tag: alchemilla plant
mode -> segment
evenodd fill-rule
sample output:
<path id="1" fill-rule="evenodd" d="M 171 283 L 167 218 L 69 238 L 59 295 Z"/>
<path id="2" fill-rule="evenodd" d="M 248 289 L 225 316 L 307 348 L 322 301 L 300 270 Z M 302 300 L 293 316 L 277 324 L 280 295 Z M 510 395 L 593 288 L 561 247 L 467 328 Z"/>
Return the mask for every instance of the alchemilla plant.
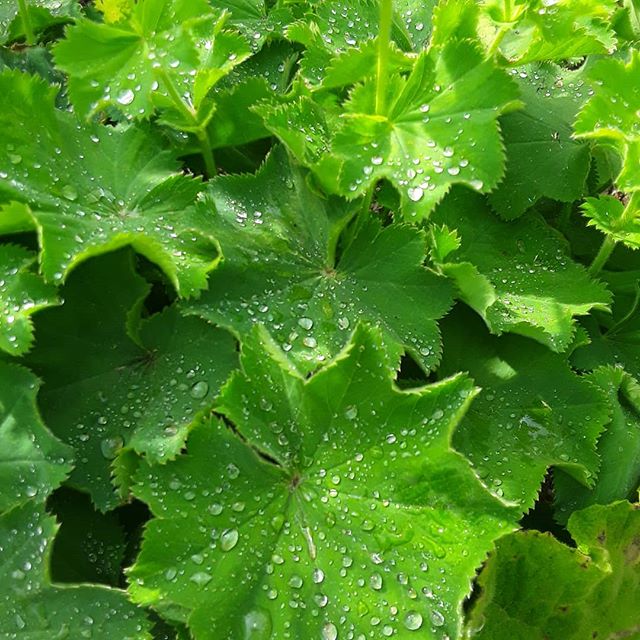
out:
<path id="1" fill-rule="evenodd" d="M 0 638 L 8 640 L 582 640 L 640 639 L 640 41 L 640 5 L 631 0 L 0 0 Z"/>

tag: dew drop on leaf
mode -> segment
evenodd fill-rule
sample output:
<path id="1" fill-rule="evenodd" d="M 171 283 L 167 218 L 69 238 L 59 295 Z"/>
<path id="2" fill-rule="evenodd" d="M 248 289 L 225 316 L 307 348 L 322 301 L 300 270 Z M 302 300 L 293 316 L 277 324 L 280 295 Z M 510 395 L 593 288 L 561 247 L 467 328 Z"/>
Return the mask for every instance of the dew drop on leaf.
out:
<path id="1" fill-rule="evenodd" d="M 209 384 L 205 381 L 199 381 L 194 384 L 191 389 L 190 394 L 194 399 L 201 399 L 205 398 L 209 390 Z"/>
<path id="2" fill-rule="evenodd" d="M 228 529 L 223 531 L 220 537 L 220 547 L 223 551 L 227 552 L 233 549 L 236 545 L 238 541 L 239 535 L 237 529 Z"/>

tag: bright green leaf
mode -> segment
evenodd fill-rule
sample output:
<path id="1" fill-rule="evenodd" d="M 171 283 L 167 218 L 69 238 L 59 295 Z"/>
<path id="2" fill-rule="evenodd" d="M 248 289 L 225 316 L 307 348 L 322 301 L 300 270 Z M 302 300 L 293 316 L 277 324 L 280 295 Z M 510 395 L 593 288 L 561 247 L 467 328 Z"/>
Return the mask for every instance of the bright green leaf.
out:
<path id="1" fill-rule="evenodd" d="M 150 117 L 157 106 L 170 110 L 163 114 L 164 119 L 178 128 L 188 130 L 206 125 L 212 113 L 212 107 L 205 100 L 212 87 L 235 66 L 247 58 L 250 52 L 248 44 L 240 36 L 223 30 L 226 15 L 212 11 L 206 0 L 141 0 L 133 5 L 130 15 L 114 24 L 98 23 L 85 19 L 78 20 L 75 25 L 67 30 L 66 37 L 55 46 L 54 53 L 57 66 L 69 75 L 69 94 L 80 115 L 91 114 L 112 105 L 131 118 Z"/>
<path id="2" fill-rule="evenodd" d="M 454 446 L 472 462 L 483 481 L 498 495 L 522 505 L 523 510 L 532 506 L 547 468 L 552 465 L 560 466 L 584 484 L 592 480 L 599 466 L 596 443 L 610 417 L 605 395 L 591 383 L 575 374 L 564 357 L 554 353 L 530 340 L 518 336 L 492 337 L 485 333 L 469 311 L 460 310 L 443 322 L 444 354 L 441 373 L 445 375 L 462 369 L 468 371 L 483 391 L 473 404 L 454 436 Z"/>
<path id="3" fill-rule="evenodd" d="M 0 245 L 0 349 L 12 355 L 21 355 L 29 349 L 33 340 L 32 322 L 30 316 L 39 310 L 58 303 L 56 288 L 44 282 L 41 277 L 33 273 L 32 266 L 35 261 L 35 255 L 23 248 L 15 245 Z"/>
<path id="4" fill-rule="evenodd" d="M 217 253 L 206 221 L 196 212 L 193 205 L 202 184 L 179 173 L 172 152 L 163 150 L 144 128 L 124 129 L 79 123 L 75 117 L 54 107 L 55 89 L 32 77 L 15 72 L 2 72 L 0 76 L 0 119 L 5 143 L 0 146 L 0 199 L 20 202 L 0 209 L 0 234 L 37 229 L 41 246 L 41 270 L 47 280 L 60 281 L 76 264 L 89 257 L 129 244 L 160 267 L 182 295 L 190 296 L 206 286 L 206 274 L 217 262 Z"/>
<path id="5" fill-rule="evenodd" d="M 621 242 L 631 248 L 636 249 L 640 248 L 640 198 L 632 198 L 626 205 L 614 196 L 602 195 L 597 198 L 586 198 L 582 208 L 585 216 L 589 219 L 588 225 L 593 226 L 617 242 Z"/>
<path id="6" fill-rule="evenodd" d="M 52 585 L 49 580 L 49 563 L 50 549 L 57 527 L 54 519 L 46 514 L 41 507 L 31 503 L 0 516 L 0 537 L 3 552 L 0 558 L 0 628 L 5 638 L 45 639 L 80 638 L 116 638 L 120 640 L 150 640 L 149 624 L 143 612 L 130 603 L 122 591 L 106 587 L 86 584 L 67 587 Z"/>
<path id="7" fill-rule="evenodd" d="M 196 318 L 183 318 L 174 307 L 141 321 L 134 342 L 128 330 L 140 301 L 148 291 L 146 283 L 132 271 L 130 255 L 110 254 L 86 264 L 73 275 L 63 290 L 65 306 L 40 314 L 36 325 L 37 345 L 28 360 L 46 382 L 40 403 L 45 419 L 55 434 L 78 450 L 77 463 L 70 480 L 72 484 L 89 491 L 98 507 L 104 510 L 119 503 L 110 479 L 114 459 L 127 447 L 160 461 L 173 457 L 180 451 L 192 423 L 198 412 L 210 406 L 236 361 L 234 344 L 230 335 Z M 95 282 L 102 283 L 96 291 Z"/>
<path id="8" fill-rule="evenodd" d="M 497 30 L 495 36 L 502 52 L 511 63 L 520 64 L 543 60 L 560 60 L 592 54 L 604 54 L 616 48 L 616 38 L 611 26 L 611 18 L 617 7 L 614 0 L 559 0 L 551 4 L 546 0 L 529 0 L 513 3 L 509 0 L 485 0 L 484 11 Z"/>
<path id="9" fill-rule="evenodd" d="M 42 502 L 67 476 L 71 469 L 72 449 L 58 440 L 42 422 L 36 404 L 39 382 L 28 370 L 15 364 L 0 361 L 0 488 L 0 513 L 33 499 Z"/>
<path id="10" fill-rule="evenodd" d="M 640 483 L 640 386 L 636 380 L 619 368 L 602 367 L 587 377 L 605 393 L 612 412 L 611 421 L 597 443 L 601 463 L 594 486 L 590 490 L 579 484 L 571 477 L 557 470 L 554 477 L 556 501 L 559 508 L 559 517 L 564 523 L 573 511 L 595 504 L 607 504 L 618 500 L 632 498 Z"/>
<path id="11" fill-rule="evenodd" d="M 640 190 L 640 180 L 638 176 L 638 163 L 640 159 L 640 118 L 638 114 L 640 110 L 640 53 L 634 51 L 628 64 L 620 60 L 608 59 L 599 61 L 590 72 L 590 77 L 594 85 L 594 94 L 580 112 L 575 123 L 575 135 L 579 137 L 613 144 L 623 158 L 623 167 L 616 181 L 618 188 L 628 191 Z"/>
<path id="12" fill-rule="evenodd" d="M 468 637 L 480 640 L 569 640 L 637 638 L 640 630 L 638 613 L 640 607 L 640 511 L 637 505 L 621 502 L 606 506 L 595 506 L 574 514 L 569 522 L 569 530 L 578 545 L 577 549 L 570 548 L 548 535 L 533 531 L 517 533 L 503 538 L 480 577 L 482 595 L 474 607 Z"/>
<path id="13" fill-rule="evenodd" d="M 452 292 L 444 279 L 423 267 L 426 251 L 424 233 L 400 224 L 384 228 L 374 219 L 367 220 L 353 240 L 335 260 L 335 249 L 339 234 L 351 213 L 348 207 L 336 199 L 323 200 L 307 189 L 304 172 L 289 163 L 283 149 L 273 151 L 267 162 L 256 176 L 224 177 L 211 182 L 205 207 L 211 212 L 224 259 L 209 279 L 209 290 L 188 309 L 245 337 L 255 322 L 264 323 L 282 348 L 302 371 L 312 371 L 342 348 L 359 319 L 364 318 L 382 328 L 386 337 L 402 344 L 425 369 L 433 367 L 439 359 L 440 343 L 436 320 L 444 315 L 452 304 Z"/>
<path id="14" fill-rule="evenodd" d="M 496 185 L 504 170 L 504 155 L 498 125 L 498 116 L 516 103 L 517 87 L 505 73 L 483 58 L 481 51 L 472 43 L 460 41 L 419 56 L 411 73 L 406 79 L 394 73 L 388 80 L 387 103 L 384 113 L 375 114 L 375 83 L 372 79 L 356 88 L 345 105 L 346 112 L 340 118 L 327 120 L 331 138 L 321 142 L 330 150 L 310 166 L 325 189 L 351 199 L 364 194 L 380 179 L 387 179 L 400 191 L 403 217 L 412 221 L 426 216 L 456 182 L 487 192 Z M 297 147 L 289 147 L 301 162 L 310 164 L 308 154 L 302 155 Z M 267 124 L 277 135 L 286 126 L 282 119 L 279 129 Z M 305 115 L 293 115 L 296 120 L 305 120 Z M 315 122 L 309 121 L 305 127 L 313 129 Z M 282 135 L 285 144 L 289 143 L 287 135 Z"/>
<path id="15" fill-rule="evenodd" d="M 142 466 L 136 494 L 149 504 L 156 517 L 147 527 L 141 555 L 130 573 L 133 598 L 188 621 L 197 639 L 236 640 L 247 629 L 266 637 L 329 638 L 372 633 L 401 638 L 459 636 L 462 601 L 469 591 L 469 580 L 495 538 L 511 530 L 511 512 L 483 489 L 465 460 L 448 445 L 453 431 L 475 393 L 469 378 L 459 375 L 428 387 L 402 392 L 392 386 L 389 355 L 380 332 L 361 328 L 334 362 L 307 380 L 295 372 L 263 329 L 258 328 L 243 342 L 243 371 L 233 376 L 222 393 L 220 410 L 234 423 L 237 433 L 218 420 L 205 421 L 193 431 L 187 446 L 188 454 L 164 466 Z"/>
<path id="16" fill-rule="evenodd" d="M 456 230 L 461 242 L 460 248 L 449 255 L 440 268 L 456 282 L 462 299 L 479 313 L 493 333 L 513 332 L 530 337 L 557 351 L 564 351 L 571 342 L 575 328 L 574 316 L 585 315 L 592 309 L 606 309 L 611 300 L 610 294 L 602 283 L 591 279 L 584 268 L 570 259 L 564 239 L 537 214 L 532 214 L 509 223 L 498 220 L 478 196 L 457 192 L 445 200 L 433 216 L 433 222 Z"/>

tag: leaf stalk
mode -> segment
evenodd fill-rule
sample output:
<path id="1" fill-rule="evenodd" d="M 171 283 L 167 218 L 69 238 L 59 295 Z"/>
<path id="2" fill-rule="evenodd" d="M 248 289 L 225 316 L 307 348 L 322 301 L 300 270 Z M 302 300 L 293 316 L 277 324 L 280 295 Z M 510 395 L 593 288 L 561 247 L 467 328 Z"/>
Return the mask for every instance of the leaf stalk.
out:
<path id="1" fill-rule="evenodd" d="M 29 46 L 36 44 L 36 39 L 31 18 L 26 0 L 18 0 L 18 6 L 25 33 L 26 44 Z"/>
<path id="2" fill-rule="evenodd" d="M 393 10 L 392 0 L 380 0 L 380 18 L 377 53 L 376 74 L 375 113 L 379 115 L 383 114 L 385 109 L 386 95 L 390 50 L 391 33 Z"/>

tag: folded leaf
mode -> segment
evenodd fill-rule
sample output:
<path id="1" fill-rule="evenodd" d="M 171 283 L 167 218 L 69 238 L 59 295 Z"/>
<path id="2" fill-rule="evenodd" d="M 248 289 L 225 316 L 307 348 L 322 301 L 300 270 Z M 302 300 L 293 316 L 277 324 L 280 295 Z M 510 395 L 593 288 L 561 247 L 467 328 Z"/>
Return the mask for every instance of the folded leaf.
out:
<path id="1" fill-rule="evenodd" d="M 0 561 L 0 627 L 7 638 L 117 638 L 121 640 L 150 640 L 149 623 L 142 611 L 129 602 L 122 591 L 102 586 L 84 584 L 67 587 L 52 585 L 49 579 L 49 554 L 57 527 L 54 519 L 46 514 L 41 506 L 30 503 L 0 517 L 0 536 L 3 551 Z"/>
<path id="2" fill-rule="evenodd" d="M 26 369 L 19 365 L 0 361 L 0 487 L 0 513 L 29 501 L 43 502 L 52 491 L 58 487 L 71 471 L 72 449 L 56 438 L 43 423 L 36 405 L 36 397 L 40 385 L 38 379 Z"/>
<path id="3" fill-rule="evenodd" d="M 505 332 L 517 333 L 535 339 L 555 351 L 564 351 L 571 342 L 575 328 L 575 316 L 585 315 L 592 309 L 606 310 L 611 301 L 611 295 L 603 284 L 592 279 L 584 268 L 569 258 L 566 241 L 537 214 L 533 213 L 516 221 L 506 223 L 499 220 L 479 197 L 457 192 L 446 199 L 433 215 L 434 225 L 443 224 L 456 231 L 460 239 L 460 248 L 449 254 L 441 267 L 443 272 L 453 279 L 459 289 L 461 298 L 483 318 L 492 333 L 499 335 Z"/>
<path id="4" fill-rule="evenodd" d="M 31 315 L 39 310 L 58 303 L 56 288 L 44 282 L 42 278 L 33 272 L 31 268 L 36 259 L 35 255 L 23 248 L 15 245 L 0 245 L 0 349 L 12 355 L 21 355 L 29 349 L 33 340 L 33 333 Z"/>
<path id="5" fill-rule="evenodd" d="M 522 532 L 503 538 L 480 578 L 482 594 L 473 611 L 468 637 L 483 640 L 510 640 L 516 636 L 519 640 L 584 640 L 588 638 L 636 638 L 640 630 L 638 612 L 640 608 L 640 512 L 637 505 L 621 502 L 606 506 L 594 506 L 574 514 L 569 521 L 569 530 L 578 545 L 577 549 L 570 548 L 548 535 L 534 531 Z"/>

